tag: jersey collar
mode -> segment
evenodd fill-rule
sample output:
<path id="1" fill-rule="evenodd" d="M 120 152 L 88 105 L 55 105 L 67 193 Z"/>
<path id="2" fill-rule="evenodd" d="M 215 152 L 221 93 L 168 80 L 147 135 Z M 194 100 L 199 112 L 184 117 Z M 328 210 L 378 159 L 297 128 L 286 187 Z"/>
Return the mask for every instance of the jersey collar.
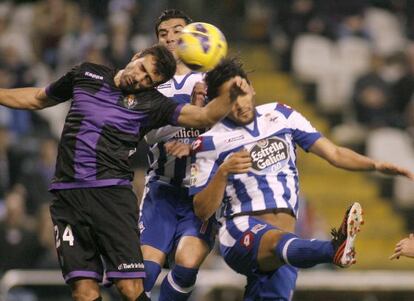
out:
<path id="1" fill-rule="evenodd" d="M 221 122 L 227 127 L 231 129 L 234 129 L 240 127 L 240 128 L 244 128 L 251 136 L 255 137 L 259 136 L 258 122 L 257 119 L 260 115 L 255 108 L 255 115 L 254 119 L 250 124 L 243 126 L 241 126 L 237 124 L 233 121 L 227 118 L 224 118 Z"/>
<path id="2" fill-rule="evenodd" d="M 175 77 L 175 76 L 172 78 L 174 86 L 176 90 L 180 90 L 184 85 L 186 81 L 189 76 L 196 73 L 197 72 L 192 72 L 188 73 L 182 78 L 181 82 L 178 82 Z"/>

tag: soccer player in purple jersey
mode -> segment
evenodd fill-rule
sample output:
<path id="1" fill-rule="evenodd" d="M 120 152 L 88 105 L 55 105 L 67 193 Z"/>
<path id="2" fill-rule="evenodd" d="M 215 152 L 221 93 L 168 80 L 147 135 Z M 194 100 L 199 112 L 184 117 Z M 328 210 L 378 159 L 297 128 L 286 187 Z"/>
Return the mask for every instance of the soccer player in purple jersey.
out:
<path id="1" fill-rule="evenodd" d="M 146 275 L 144 282 L 145 291 L 150 293 L 163 266 L 168 256 L 175 262 L 169 264 L 171 269 L 162 281 L 159 297 L 159 301 L 172 300 L 185 300 L 189 298 L 196 281 L 199 268 L 213 246 L 215 238 L 215 221 L 211 220 L 204 223 L 194 215 L 192 199 L 188 194 L 191 160 L 191 156 L 173 156 L 183 149 L 189 150 L 192 142 L 205 130 L 199 129 L 167 126 L 153 131 L 145 137 L 150 146 L 148 155 L 150 168 L 146 177 L 146 187 L 141 205 L 140 215 L 141 247 L 144 259 Z M 175 51 L 181 30 L 191 22 L 190 18 L 181 11 L 174 9 L 168 9 L 162 12 L 155 25 L 155 30 L 159 43 L 165 46 L 174 54 L 177 64 L 177 70 L 173 78 L 164 84 L 157 87 L 158 91 L 180 103 L 192 103 L 200 106 L 204 106 L 205 88 L 201 83 L 203 79 L 203 74 L 189 69 L 177 56 Z"/>
<path id="2" fill-rule="evenodd" d="M 377 161 L 356 153 L 349 149 L 337 146 L 323 136 L 300 114 L 288 106 L 276 102 L 254 107 L 254 91 L 251 85 L 250 92 L 238 99 L 227 117 L 200 136 L 193 146 L 196 160 L 192 168 L 192 185 L 189 193 L 194 194 L 194 206 L 196 214 L 203 220 L 209 219 L 221 205 L 221 226 L 219 230 L 220 251 L 228 265 L 237 272 L 247 276 L 247 283 L 244 300 L 291 300 L 295 286 L 298 268 L 308 268 L 320 263 L 332 263 L 341 267 L 351 266 L 355 261 L 354 241 L 362 221 L 362 210 L 359 203 L 354 203 L 347 211 L 339 229 L 332 232 L 333 236 L 332 241 L 309 240 L 297 237 L 294 233 L 298 208 L 299 178 L 296 162 L 296 145 L 317 155 L 336 167 L 353 171 L 377 171 L 390 175 L 399 175 L 414 179 L 414 175 L 407 170 L 389 163 Z M 246 74 L 243 70 L 241 64 L 234 60 L 226 60 L 206 75 L 207 95 L 210 99 L 217 95 L 217 87 L 228 78 L 238 75 L 247 80 Z"/>
<path id="3" fill-rule="evenodd" d="M 102 280 L 104 259 L 107 278 L 115 283 L 124 301 L 148 300 L 143 290 L 144 266 L 139 242 L 137 201 L 131 187 L 132 173 L 128 158 L 134 152 L 138 142 L 148 131 L 168 124 L 203 128 L 212 125 L 226 115 L 236 98 L 248 91 L 248 83 L 238 76 L 225 82 L 220 89 L 220 96 L 210 104 L 202 108 L 186 104 L 178 104 L 160 93 L 154 88 L 170 79 L 176 71 L 176 62 L 170 51 L 164 46 L 156 45 L 136 54 L 123 70 L 117 70 L 87 62 L 79 65 L 45 88 L 0 89 L 0 104 L 14 109 L 41 109 L 72 99 L 71 107 L 67 115 L 58 150 L 56 169 L 50 188 L 56 197 L 50 207 L 55 233 L 57 251 L 64 279 L 71 287 L 73 299 L 77 301 L 96 301 L 101 300 L 98 282 Z"/>

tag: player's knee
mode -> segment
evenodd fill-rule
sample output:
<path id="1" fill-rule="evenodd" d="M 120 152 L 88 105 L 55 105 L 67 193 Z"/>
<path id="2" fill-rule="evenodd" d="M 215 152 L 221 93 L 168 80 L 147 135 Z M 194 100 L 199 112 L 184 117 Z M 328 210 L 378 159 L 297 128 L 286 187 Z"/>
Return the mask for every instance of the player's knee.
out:
<path id="1" fill-rule="evenodd" d="M 175 262 L 182 267 L 186 267 L 192 269 L 198 269 L 201 265 L 204 259 L 204 257 L 200 258 L 190 257 L 192 258 L 187 257 L 189 258 L 181 258 Z"/>
<path id="2" fill-rule="evenodd" d="M 177 252 L 175 256 L 175 262 L 179 265 L 185 267 L 194 269 L 198 269 L 201 265 L 209 253 L 210 249 L 206 243 L 200 239 L 192 237 L 184 237 L 180 242 L 178 249 L 177 247 Z M 179 248 L 183 245 L 186 246 L 183 248 Z"/>
<path id="3" fill-rule="evenodd" d="M 141 279 L 122 279 L 124 280 L 120 280 L 116 281 L 116 285 L 120 293 L 123 297 L 123 298 L 127 300 L 134 301 L 138 298 L 136 297 L 139 296 L 144 292 L 142 281 Z"/>
<path id="4" fill-rule="evenodd" d="M 183 266 L 177 265 L 175 265 L 171 272 L 172 279 L 179 287 L 184 288 L 189 288 L 193 286 L 195 284 L 198 272 L 198 268 L 188 268 Z"/>
<path id="5" fill-rule="evenodd" d="M 262 237 L 259 248 L 259 253 L 261 249 L 262 249 L 267 252 L 273 253 L 274 249 L 276 248 L 279 243 L 281 238 L 281 237 L 286 233 L 279 230 L 271 230 L 267 232 L 266 232 Z"/>
<path id="6" fill-rule="evenodd" d="M 72 296 L 73 300 L 78 301 L 100 301 L 102 300 L 100 296 L 96 292 L 92 291 L 87 291 L 83 290 L 85 291 L 72 291 Z"/>
<path id="7" fill-rule="evenodd" d="M 98 284 L 94 280 L 84 279 L 85 280 L 80 280 L 70 283 L 70 285 L 72 289 L 72 296 L 73 300 L 78 301 L 93 301 L 97 300 L 99 301 L 100 295 Z"/>
<path id="8" fill-rule="evenodd" d="M 275 229 L 266 232 L 262 237 L 260 241 L 257 257 L 257 259 L 261 272 L 268 272 L 273 270 L 283 265 L 285 263 L 275 254 L 275 250 L 279 244 L 281 236 L 285 233 L 281 231 Z"/>

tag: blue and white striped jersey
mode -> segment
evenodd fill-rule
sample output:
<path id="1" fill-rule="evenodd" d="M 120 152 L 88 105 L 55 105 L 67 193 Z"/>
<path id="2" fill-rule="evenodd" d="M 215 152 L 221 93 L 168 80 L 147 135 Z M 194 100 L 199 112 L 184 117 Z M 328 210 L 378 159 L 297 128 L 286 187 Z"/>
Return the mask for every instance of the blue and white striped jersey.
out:
<path id="1" fill-rule="evenodd" d="M 193 144 L 193 148 L 196 152 L 195 161 L 191 168 L 191 183 L 190 194 L 194 195 L 205 187 L 223 161 L 231 154 L 244 148 L 250 152 L 252 159 L 252 167 L 249 173 L 230 175 L 226 189 L 222 209 L 221 216 L 228 217 L 238 213 L 260 211 L 275 208 L 291 208 L 296 215 L 298 210 L 298 193 L 299 189 L 298 172 L 296 165 L 296 145 L 300 145 L 306 152 L 321 135 L 301 114 L 289 107 L 278 103 L 271 103 L 256 107 L 256 116 L 253 122 L 245 126 L 239 126 L 228 119 L 224 119 L 198 138 Z"/>
<path id="2" fill-rule="evenodd" d="M 149 132 L 145 137 L 150 149 L 148 156 L 150 169 L 147 174 L 146 180 L 155 180 L 176 186 L 189 187 L 189 174 L 191 158 L 177 158 L 166 154 L 164 146 L 165 142 L 175 139 L 187 144 L 191 144 L 204 130 L 171 126 L 166 126 L 159 129 Z M 158 91 L 180 103 L 190 103 L 191 99 L 191 94 L 196 83 L 202 81 L 204 73 L 192 72 L 185 75 L 175 75 L 172 79 L 158 87 Z"/>

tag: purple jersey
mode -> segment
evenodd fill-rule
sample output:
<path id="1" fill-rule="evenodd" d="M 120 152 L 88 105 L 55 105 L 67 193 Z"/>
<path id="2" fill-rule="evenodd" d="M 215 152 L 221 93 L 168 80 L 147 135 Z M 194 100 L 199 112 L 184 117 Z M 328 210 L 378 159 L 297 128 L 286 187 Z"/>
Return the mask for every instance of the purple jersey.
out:
<path id="1" fill-rule="evenodd" d="M 107 67 L 90 63 L 84 63 L 74 68 L 55 82 L 49 85 L 46 90 L 48 97 L 60 102 L 72 99 L 71 107 L 66 119 L 59 146 L 55 175 L 50 186 L 50 190 L 91 187 L 100 187 L 116 185 L 129 185 L 133 175 L 129 162 L 129 156 L 134 152 L 138 142 L 149 130 L 169 124 L 176 125 L 182 105 L 177 104 L 154 89 L 142 91 L 129 95 L 124 95 L 120 89 L 115 86 L 114 79 L 116 71 Z"/>

